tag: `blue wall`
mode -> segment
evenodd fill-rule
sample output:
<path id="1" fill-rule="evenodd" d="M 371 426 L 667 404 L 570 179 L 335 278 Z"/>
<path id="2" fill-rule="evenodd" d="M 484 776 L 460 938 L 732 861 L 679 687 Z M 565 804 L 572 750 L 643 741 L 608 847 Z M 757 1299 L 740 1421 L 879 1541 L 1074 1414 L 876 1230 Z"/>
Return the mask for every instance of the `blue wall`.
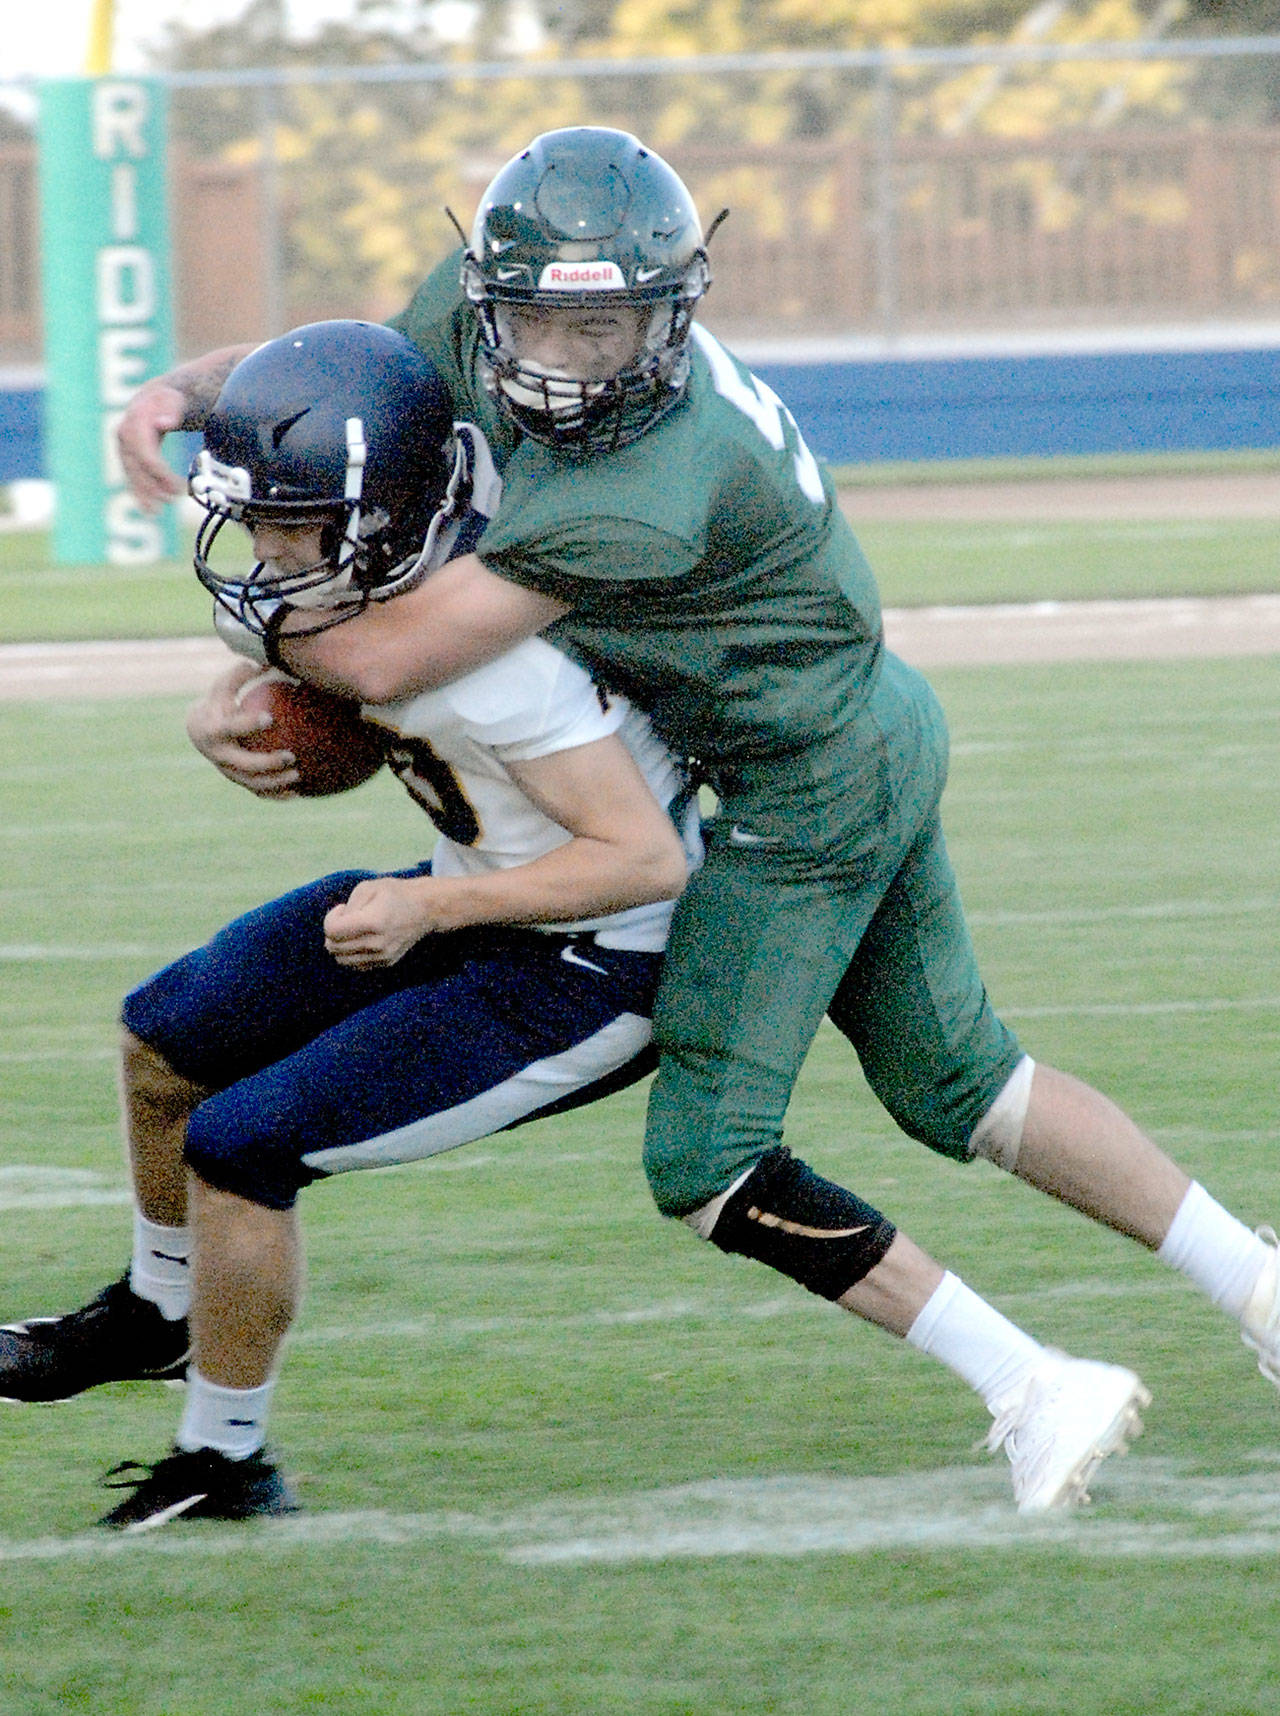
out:
<path id="1" fill-rule="evenodd" d="M 835 464 L 1128 452 L 1265 448 L 1280 445 L 1280 348 L 1264 348 L 1087 352 L 947 358 L 843 359 L 824 362 L 753 362 L 753 369 L 786 401 L 815 452 Z M 43 474 L 40 393 L 34 386 L 0 386 L 0 483 Z"/>
<path id="2" fill-rule="evenodd" d="M 1272 447 L 1280 444 L 1280 348 L 1235 350 L 1117 351 L 1040 355 L 876 360 L 838 363 L 753 363 L 753 369 L 785 399 L 814 450 L 833 463 L 848 463 Z"/>
<path id="3" fill-rule="evenodd" d="M 44 476 L 43 457 L 42 392 L 34 386 L 7 386 L 0 384 L 0 484 Z"/>

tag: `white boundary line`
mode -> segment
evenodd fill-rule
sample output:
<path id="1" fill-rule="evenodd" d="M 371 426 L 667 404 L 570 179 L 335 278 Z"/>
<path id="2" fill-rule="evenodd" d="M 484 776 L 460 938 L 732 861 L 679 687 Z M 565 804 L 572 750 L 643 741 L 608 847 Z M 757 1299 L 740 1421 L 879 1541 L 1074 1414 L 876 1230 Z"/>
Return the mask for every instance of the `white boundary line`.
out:
<path id="1" fill-rule="evenodd" d="M 347 1544 L 411 1548 L 433 1541 L 472 1547 L 521 1565 L 613 1564 L 750 1556 L 788 1557 L 995 1549 L 1029 1553 L 1062 1552 L 1106 1560 L 1274 1557 L 1280 1550 L 1280 1471 L 1266 1454 L 1253 1454 L 1250 1470 L 1230 1477 L 1196 1475 L 1178 1462 L 1137 1457 L 1104 1466 L 1095 1484 L 1096 1506 L 1070 1515 L 1022 1518 L 1014 1511 L 1002 1463 L 853 1478 L 787 1473 L 764 1479 L 722 1477 L 658 1490 L 554 1498 L 508 1514 L 335 1512 L 239 1526 L 192 1523 L 137 1535 L 86 1532 L 67 1537 L 0 1538 L 0 1564 L 93 1562 L 125 1556 L 181 1556 L 184 1560 L 329 1551 Z"/>

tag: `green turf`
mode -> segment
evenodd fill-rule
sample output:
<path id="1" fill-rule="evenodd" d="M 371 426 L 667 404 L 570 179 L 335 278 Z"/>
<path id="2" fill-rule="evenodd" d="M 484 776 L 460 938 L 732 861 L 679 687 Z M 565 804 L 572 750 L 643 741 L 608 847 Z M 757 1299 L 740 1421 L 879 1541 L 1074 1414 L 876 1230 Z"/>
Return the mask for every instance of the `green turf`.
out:
<path id="1" fill-rule="evenodd" d="M 0 1632 L 6 1716 L 297 1716 L 613 1715 L 974 1716 L 1261 1713 L 1273 1704 L 1280 1405 L 1220 1316 L 1136 1249 L 986 1169 L 958 1169 L 901 1140 L 870 1101 L 839 1041 L 823 1033 L 792 1108 L 791 1142 L 815 1163 L 888 1207 L 914 1235 L 1042 1337 L 1139 1366 L 1156 1394 L 1145 1439 L 1100 1479 L 1091 1515 L 1049 1527 L 1016 1520 L 1000 1469 L 974 1450 L 985 1414 L 962 1386 L 921 1358 L 746 1263 L 726 1259 L 651 1215 L 637 1164 L 641 1094 L 493 1140 L 421 1169 L 350 1177 L 306 1197 L 309 1294 L 280 1388 L 273 1433 L 308 1505 L 305 1528 L 184 1526 L 130 1542 L 95 1538 L 96 1475 L 117 1459 L 159 1456 L 179 1410 L 169 1391 L 122 1385 L 54 1409 L 7 1408 L 0 1508 Z M 1280 686 L 1271 660 L 939 673 L 956 741 L 948 825 L 990 988 L 1033 1050 L 1103 1084 L 1249 1221 L 1276 1220 L 1277 909 L 1280 905 Z M 331 865 L 414 857 L 426 826 L 385 780 L 329 804 L 260 805 L 219 780 L 185 749 L 177 701 L 0 705 L 0 1073 L 0 1316 L 68 1306 L 111 1278 L 128 1246 L 120 1155 L 113 1093 L 112 1022 L 120 990 L 236 909 Z"/>
<path id="2" fill-rule="evenodd" d="M 857 479 L 842 489 L 842 501 L 877 574 L 886 604 L 893 606 L 1267 592 L 1275 589 L 1280 575 L 1280 520 L 1210 519 L 1054 520 L 1003 522 L 865 522 L 859 518 L 858 487 L 878 472 L 880 481 L 899 480 L 896 467 L 864 467 L 841 475 Z M 24 641 L 193 635 L 208 630 L 210 604 L 187 564 L 174 562 L 146 568 L 52 567 L 43 533 L 0 533 L 0 641 Z M 1029 462 L 986 470 L 988 476 L 1075 474 L 1073 461 Z M 1167 469 L 1164 462 L 1148 460 L 1095 467 L 1091 460 L 1080 474 L 1134 474 Z M 1256 455 L 1256 469 L 1272 468 L 1279 455 Z M 1201 459 L 1188 469 L 1215 469 Z M 1237 456 L 1224 468 L 1243 469 Z"/>
<path id="3" fill-rule="evenodd" d="M 189 561 L 130 567 L 85 565 L 53 566 L 47 533 L 37 531 L 0 531 L 0 642 L 198 635 L 209 628 L 210 601 L 196 580 Z"/>
<path id="4" fill-rule="evenodd" d="M 877 576 L 886 606 L 918 606 L 1269 593 L 1280 587 L 1280 520 L 1150 520 L 1007 522 L 859 522 L 855 494 L 845 506 Z"/>

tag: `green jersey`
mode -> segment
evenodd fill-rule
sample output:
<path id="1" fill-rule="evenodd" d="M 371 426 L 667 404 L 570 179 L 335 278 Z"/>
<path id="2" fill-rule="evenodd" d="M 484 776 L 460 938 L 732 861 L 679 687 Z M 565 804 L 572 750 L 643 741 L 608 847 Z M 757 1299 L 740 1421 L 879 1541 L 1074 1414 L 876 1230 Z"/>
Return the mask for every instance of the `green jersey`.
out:
<path id="1" fill-rule="evenodd" d="M 647 712 L 671 748 L 703 760 L 721 798 L 721 813 L 707 828 L 707 856 L 678 903 L 654 1020 L 660 1067 L 650 1100 L 644 1161 L 659 1208 L 675 1216 L 699 1209 L 743 1176 L 780 1137 L 791 1088 L 824 1012 L 855 1046 L 870 1085 L 904 1130 L 951 1156 L 970 1156 L 972 1132 L 1010 1076 L 1021 1050 L 991 1009 L 973 954 L 938 817 L 948 751 L 943 713 L 922 677 L 884 648 L 877 587 L 825 476 L 780 400 L 704 331 L 696 330 L 687 394 L 632 444 L 580 457 L 514 435 L 482 385 L 475 312 L 460 298 L 457 256 L 432 275 L 396 325 L 436 361 L 456 409 L 486 432 L 503 475 L 503 497 L 476 550 L 493 572 L 564 602 L 570 611 L 548 633 Z"/>
<path id="2" fill-rule="evenodd" d="M 434 364 L 453 403 L 455 417 L 475 423 L 484 433 L 500 470 L 519 440 L 519 433 L 499 409 L 480 380 L 477 357 L 480 339 L 475 311 L 460 292 L 460 271 L 464 252 L 459 248 L 432 270 L 404 310 L 389 320 L 389 325 L 414 342 Z"/>
<path id="3" fill-rule="evenodd" d="M 572 611 L 547 634 L 579 656 L 599 679 L 644 707 L 671 747 L 704 760 L 712 772 L 804 749 L 841 730 L 866 706 L 879 674 L 882 652 L 880 604 L 874 578 L 838 506 L 830 484 L 778 397 L 699 328 L 686 398 L 634 442 L 613 452 L 582 457 L 526 439 L 518 442 L 478 380 L 475 314 L 459 295 L 455 261 L 436 270 L 395 325 L 423 348 L 439 367 L 459 411 L 485 429 L 502 469 L 504 489 L 498 516 L 487 528 L 476 552 L 495 573 L 567 603 Z"/>

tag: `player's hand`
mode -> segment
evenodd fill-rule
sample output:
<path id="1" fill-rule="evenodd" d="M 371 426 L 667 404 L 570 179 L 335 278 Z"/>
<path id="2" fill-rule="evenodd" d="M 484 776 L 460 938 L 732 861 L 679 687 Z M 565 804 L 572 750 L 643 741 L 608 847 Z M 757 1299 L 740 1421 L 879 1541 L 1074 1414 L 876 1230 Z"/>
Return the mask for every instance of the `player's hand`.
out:
<path id="1" fill-rule="evenodd" d="M 431 909 L 432 878 L 381 877 L 359 882 L 346 901 L 330 910 L 323 923 L 326 950 L 342 965 L 355 969 L 385 968 L 398 962 L 434 925 Z"/>
<path id="2" fill-rule="evenodd" d="M 186 399 L 179 390 L 160 380 L 140 387 L 124 412 L 116 431 L 117 446 L 124 474 L 131 490 L 144 512 L 154 514 L 166 503 L 184 492 L 184 484 L 164 460 L 161 449 L 164 435 L 181 427 L 186 411 Z"/>
<path id="3" fill-rule="evenodd" d="M 237 700 L 242 687 L 262 674 L 260 666 L 246 660 L 234 663 L 187 712 L 186 729 L 192 744 L 228 779 L 262 797 L 279 798 L 294 796 L 300 778 L 293 753 L 287 750 L 267 751 L 247 748 L 241 741 L 270 727 L 271 721 L 265 711 L 246 710 Z"/>

